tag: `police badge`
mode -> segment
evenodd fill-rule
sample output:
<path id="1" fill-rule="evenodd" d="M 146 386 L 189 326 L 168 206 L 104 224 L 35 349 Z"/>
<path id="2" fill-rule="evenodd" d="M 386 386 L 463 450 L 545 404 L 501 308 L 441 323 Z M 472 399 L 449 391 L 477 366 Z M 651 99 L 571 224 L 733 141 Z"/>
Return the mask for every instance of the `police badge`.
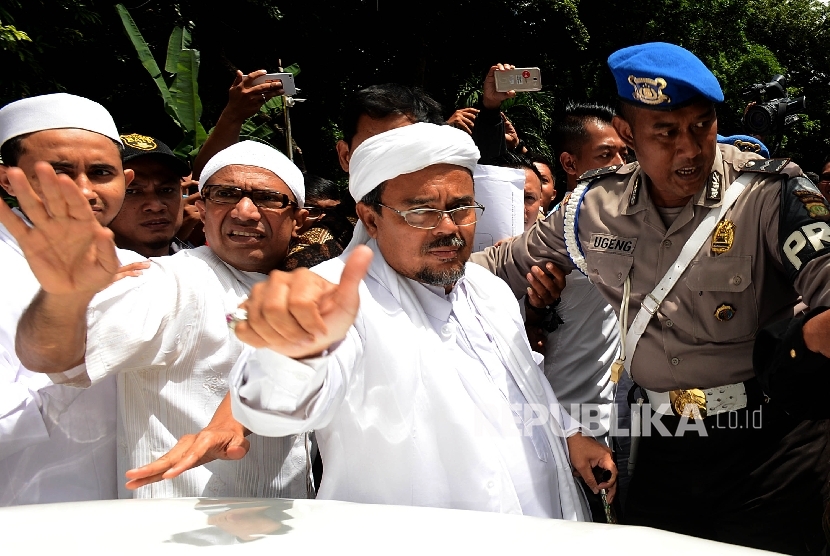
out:
<path id="1" fill-rule="evenodd" d="M 630 75 L 628 79 L 629 83 L 634 87 L 633 98 L 645 104 L 652 105 L 657 105 L 665 103 L 671 103 L 671 98 L 663 93 L 667 85 L 666 79 L 658 78 L 653 79 L 637 77 Z"/>
<path id="2" fill-rule="evenodd" d="M 714 254 L 721 254 L 727 252 L 732 246 L 734 239 L 735 223 L 729 220 L 724 220 L 719 222 L 713 233 L 711 249 Z"/>

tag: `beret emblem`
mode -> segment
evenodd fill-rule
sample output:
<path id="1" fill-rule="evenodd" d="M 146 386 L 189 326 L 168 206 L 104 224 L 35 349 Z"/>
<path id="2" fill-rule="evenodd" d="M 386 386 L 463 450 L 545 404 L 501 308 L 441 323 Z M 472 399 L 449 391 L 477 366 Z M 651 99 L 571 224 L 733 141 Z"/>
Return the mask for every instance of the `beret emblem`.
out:
<path id="1" fill-rule="evenodd" d="M 663 93 L 667 85 L 666 79 L 658 78 L 653 79 L 629 75 L 628 82 L 634 87 L 633 96 L 634 99 L 645 104 L 652 105 L 657 105 L 665 103 L 671 103 L 671 98 Z"/>

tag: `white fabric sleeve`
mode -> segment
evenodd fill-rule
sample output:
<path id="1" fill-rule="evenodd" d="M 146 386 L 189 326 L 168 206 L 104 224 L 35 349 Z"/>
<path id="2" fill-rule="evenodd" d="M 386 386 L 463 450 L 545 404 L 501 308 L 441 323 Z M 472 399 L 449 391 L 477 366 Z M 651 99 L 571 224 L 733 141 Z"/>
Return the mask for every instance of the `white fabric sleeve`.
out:
<path id="1" fill-rule="evenodd" d="M 268 349 L 247 349 L 236 363 L 229 377 L 233 417 L 251 431 L 262 436 L 282 437 L 325 427 L 330 422 L 343 400 L 349 383 L 354 374 L 356 364 L 362 354 L 362 349 L 357 332 L 353 326 L 344 340 L 322 357 L 302 360 L 295 360 Z"/>
<path id="2" fill-rule="evenodd" d="M 91 383 L 95 383 L 107 375 L 152 367 L 172 366 L 181 355 L 191 349 L 204 329 L 206 316 L 204 309 L 205 287 L 198 286 L 202 276 L 173 271 L 176 266 L 162 266 L 151 260 L 151 266 L 139 276 L 123 278 L 95 296 L 87 309 L 87 344 L 85 357 L 86 373 Z M 79 383 L 77 376 L 71 383 Z"/>

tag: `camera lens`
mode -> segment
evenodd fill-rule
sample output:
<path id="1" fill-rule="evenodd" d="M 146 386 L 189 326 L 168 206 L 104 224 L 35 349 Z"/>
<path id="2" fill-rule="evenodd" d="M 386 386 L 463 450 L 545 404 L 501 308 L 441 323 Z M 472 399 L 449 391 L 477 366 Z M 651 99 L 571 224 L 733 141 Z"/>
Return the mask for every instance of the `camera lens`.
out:
<path id="1" fill-rule="evenodd" d="M 745 128 L 749 133 L 762 135 L 770 131 L 773 126 L 775 113 L 769 105 L 756 105 L 749 108 L 745 114 L 743 123 Z"/>

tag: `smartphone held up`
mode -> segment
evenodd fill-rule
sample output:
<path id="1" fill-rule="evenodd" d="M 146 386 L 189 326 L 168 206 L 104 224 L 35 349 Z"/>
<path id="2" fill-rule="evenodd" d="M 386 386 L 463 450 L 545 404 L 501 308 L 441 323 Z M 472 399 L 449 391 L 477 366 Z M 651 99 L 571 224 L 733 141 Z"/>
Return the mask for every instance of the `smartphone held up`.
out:
<path id="1" fill-rule="evenodd" d="M 291 96 L 295 95 L 297 91 L 296 88 L 293 74 L 289 73 L 268 73 L 255 78 L 252 84 L 257 85 L 271 81 L 280 81 L 284 92 L 283 94 L 287 96 Z"/>
<path id="2" fill-rule="evenodd" d="M 531 92 L 540 91 L 542 87 L 540 69 L 537 67 L 527 67 L 525 68 L 516 68 L 509 70 L 498 70 L 494 72 L 495 83 L 496 91 L 501 92 L 515 91 L 518 92 Z"/>

